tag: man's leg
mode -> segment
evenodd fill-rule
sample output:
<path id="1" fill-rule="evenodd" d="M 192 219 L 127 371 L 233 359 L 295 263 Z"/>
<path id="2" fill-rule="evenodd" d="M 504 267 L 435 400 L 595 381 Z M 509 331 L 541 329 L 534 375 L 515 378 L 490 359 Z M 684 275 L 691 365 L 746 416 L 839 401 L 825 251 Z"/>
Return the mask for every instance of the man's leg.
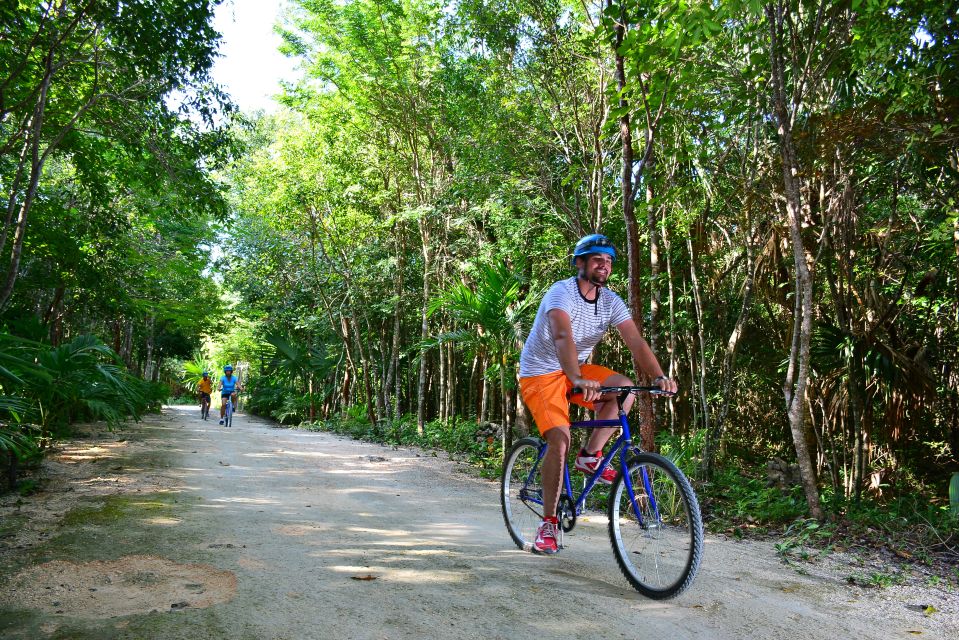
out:
<path id="1" fill-rule="evenodd" d="M 541 473 L 543 485 L 544 517 L 556 517 L 563 476 L 562 472 L 570 442 L 570 431 L 568 426 L 557 426 L 546 431 L 544 437 L 549 445 L 543 463 Z"/>
<path id="2" fill-rule="evenodd" d="M 564 464 L 570 441 L 569 427 L 557 426 L 548 430 L 543 434 L 548 444 L 548 448 L 541 471 L 544 512 L 542 524 L 538 528 L 532 547 L 533 553 L 554 554 L 560 550 L 561 531 L 557 516 L 557 508 L 562 485 Z"/>
<path id="3" fill-rule="evenodd" d="M 593 429 L 585 448 L 590 453 L 600 452 L 612 435 L 617 431 L 617 427 Z M 614 396 L 599 402 L 594 403 L 595 411 L 595 419 L 600 420 L 618 419 L 618 406 Z M 628 378 L 620 374 L 615 374 L 602 381 L 602 386 L 632 386 L 633 382 Z M 624 410 L 628 413 L 634 401 L 634 397 L 631 393 L 624 403 Z"/>

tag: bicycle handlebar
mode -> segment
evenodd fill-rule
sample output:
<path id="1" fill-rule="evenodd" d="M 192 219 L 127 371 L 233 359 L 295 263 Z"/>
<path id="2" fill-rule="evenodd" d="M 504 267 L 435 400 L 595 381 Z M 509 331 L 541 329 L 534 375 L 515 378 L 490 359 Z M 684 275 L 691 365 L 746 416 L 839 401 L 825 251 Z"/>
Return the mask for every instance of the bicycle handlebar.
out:
<path id="1" fill-rule="evenodd" d="M 671 392 L 665 391 L 657 386 L 601 386 L 598 391 L 602 394 L 609 393 L 636 393 L 645 392 L 654 395 L 673 395 Z M 583 394 L 583 390 L 578 387 L 574 387 L 569 391 L 569 395 Z"/>

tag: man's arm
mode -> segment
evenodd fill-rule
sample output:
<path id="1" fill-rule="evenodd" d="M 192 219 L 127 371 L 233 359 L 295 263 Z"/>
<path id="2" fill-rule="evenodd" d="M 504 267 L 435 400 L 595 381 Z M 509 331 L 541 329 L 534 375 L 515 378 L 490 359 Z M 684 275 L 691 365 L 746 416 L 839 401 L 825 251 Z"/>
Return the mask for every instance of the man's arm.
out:
<path id="1" fill-rule="evenodd" d="M 582 378 L 570 320 L 568 313 L 560 309 L 552 309 L 547 314 L 551 333 L 559 362 L 564 373 L 574 386 L 583 390 L 584 401 L 588 402 L 599 399 L 601 395 L 598 391 L 600 383 L 593 380 Z"/>
<path id="2" fill-rule="evenodd" d="M 665 391 L 675 394 L 679 388 L 673 379 L 666 378 L 660 365 L 655 355 L 650 348 L 647 342 L 642 336 L 631 318 L 620 323 L 616 327 L 632 355 L 637 370 L 655 380 L 655 384 Z"/>

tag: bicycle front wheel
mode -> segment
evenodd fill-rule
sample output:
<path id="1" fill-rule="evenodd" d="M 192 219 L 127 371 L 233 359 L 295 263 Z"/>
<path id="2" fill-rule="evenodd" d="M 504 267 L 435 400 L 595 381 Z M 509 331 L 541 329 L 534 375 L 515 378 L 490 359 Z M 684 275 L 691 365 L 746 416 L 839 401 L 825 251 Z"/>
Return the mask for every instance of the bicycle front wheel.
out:
<path id="1" fill-rule="evenodd" d="M 543 518 L 543 497 L 541 477 L 541 469 L 545 446 L 541 440 L 532 437 L 522 439 L 515 444 L 506 460 L 501 483 L 501 498 L 502 510 L 507 530 L 515 543 L 521 550 L 529 550 L 535 538 L 537 530 Z"/>
<path id="2" fill-rule="evenodd" d="M 693 582 L 703 554 L 703 527 L 697 498 L 687 479 L 673 463 L 658 454 L 641 453 L 628 461 L 628 474 L 619 476 L 613 486 L 608 509 L 610 538 L 616 559 L 625 577 L 636 590 L 652 599 L 667 599 L 682 593 Z"/>

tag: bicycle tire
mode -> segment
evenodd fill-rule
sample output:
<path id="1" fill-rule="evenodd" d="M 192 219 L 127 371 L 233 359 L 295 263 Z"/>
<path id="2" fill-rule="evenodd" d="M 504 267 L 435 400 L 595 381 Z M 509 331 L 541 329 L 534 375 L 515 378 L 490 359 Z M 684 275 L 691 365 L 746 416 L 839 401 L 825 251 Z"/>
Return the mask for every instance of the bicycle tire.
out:
<path id="1" fill-rule="evenodd" d="M 501 504 L 504 520 L 510 536 L 520 550 L 530 550 L 543 516 L 541 472 L 542 457 L 539 452 L 544 448 L 544 442 L 537 438 L 530 437 L 522 439 L 515 443 L 506 460 L 501 481 Z"/>
<path id="2" fill-rule="evenodd" d="M 232 426 L 233 410 L 232 401 L 228 399 L 225 411 L 225 427 L 228 428 Z"/>
<path id="3" fill-rule="evenodd" d="M 675 597 L 687 589 L 694 580 L 703 556 L 704 532 L 698 500 L 688 480 L 673 463 L 658 454 L 640 453 L 628 460 L 627 468 L 640 510 L 638 518 L 626 487 L 626 477 L 620 474 L 613 486 L 608 507 L 610 541 L 618 564 L 624 576 L 637 591 L 650 598 L 660 600 Z M 649 500 L 645 487 L 651 488 L 653 499 Z M 649 480 L 648 486 L 643 482 L 643 470 Z"/>

